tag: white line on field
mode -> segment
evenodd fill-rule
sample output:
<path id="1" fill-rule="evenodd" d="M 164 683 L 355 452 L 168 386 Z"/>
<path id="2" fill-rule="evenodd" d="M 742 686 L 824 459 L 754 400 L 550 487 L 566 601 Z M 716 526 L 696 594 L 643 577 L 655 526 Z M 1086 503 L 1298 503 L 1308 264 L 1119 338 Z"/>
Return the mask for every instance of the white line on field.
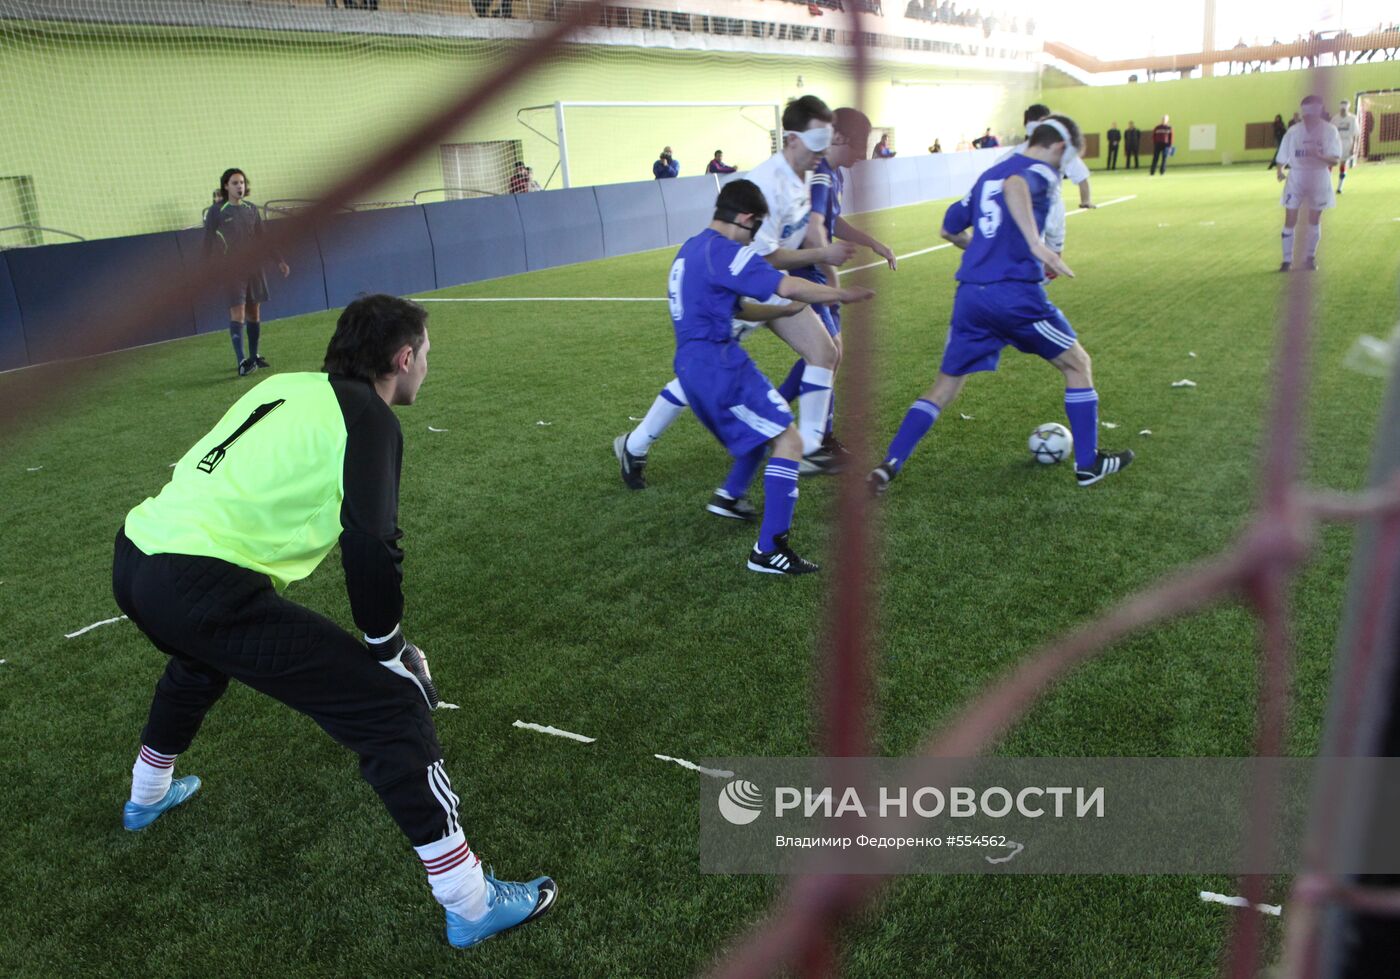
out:
<path id="1" fill-rule="evenodd" d="M 481 303 L 538 302 L 662 302 L 667 301 L 666 297 L 446 297 L 442 298 L 422 298 L 414 301 L 419 302 L 448 302 Z"/>
<path id="2" fill-rule="evenodd" d="M 99 621 L 79 629 L 73 632 L 65 634 L 65 639 L 71 639 L 97 628 L 128 619 L 126 615 L 119 616 Z"/>
<path id="3" fill-rule="evenodd" d="M 596 739 L 556 728 L 517 720 L 512 723 L 514 727 L 535 731 L 544 734 L 567 738 L 584 743 L 593 743 Z"/>
<path id="4" fill-rule="evenodd" d="M 704 768 L 684 759 L 658 754 L 653 755 L 659 760 L 672 762 L 684 768 L 709 776 L 719 778 L 730 778 L 734 777 L 734 772 L 722 770 Z"/>
<path id="5" fill-rule="evenodd" d="M 1229 896 L 1202 890 L 1199 894 L 1201 900 L 1210 903 L 1219 903 L 1235 907 L 1250 908 L 1250 902 L 1242 896 Z M 1265 904 L 1253 904 L 1254 909 L 1266 914 L 1281 916 L 1282 906 Z"/>

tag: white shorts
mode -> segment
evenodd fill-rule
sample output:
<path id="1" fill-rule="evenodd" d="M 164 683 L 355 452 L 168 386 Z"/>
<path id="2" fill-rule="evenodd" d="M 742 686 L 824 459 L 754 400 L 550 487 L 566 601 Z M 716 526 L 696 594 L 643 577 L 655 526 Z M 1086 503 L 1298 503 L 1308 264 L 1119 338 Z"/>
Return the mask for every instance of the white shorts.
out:
<path id="1" fill-rule="evenodd" d="M 1053 195 L 1045 222 L 1043 236 L 1045 244 L 1053 251 L 1060 253 L 1064 251 L 1066 220 L 1066 206 L 1062 192 Z"/>
<path id="2" fill-rule="evenodd" d="M 1335 193 L 1332 185 L 1330 172 L 1325 169 L 1311 170 L 1289 169 L 1280 203 L 1287 209 L 1325 210 L 1335 207 Z"/>

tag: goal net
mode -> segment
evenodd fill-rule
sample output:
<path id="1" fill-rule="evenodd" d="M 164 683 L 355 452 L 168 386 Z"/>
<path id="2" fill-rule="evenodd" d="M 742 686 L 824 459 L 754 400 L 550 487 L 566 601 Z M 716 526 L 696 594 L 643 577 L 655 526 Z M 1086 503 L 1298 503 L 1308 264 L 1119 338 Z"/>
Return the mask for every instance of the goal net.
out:
<path id="1" fill-rule="evenodd" d="M 409 123 L 468 78 L 484 76 L 522 43 L 504 35 L 514 22 L 428 13 L 369 10 L 373 6 L 260 0 L 0 0 L 0 63 L 4 63 L 5 97 L 0 100 L 0 229 L 0 247 L 170 230 L 198 225 L 224 170 L 235 166 L 247 172 L 253 202 L 291 211 L 373 149 L 397 137 Z M 504 106 L 444 139 L 440 154 L 425 153 L 407 169 L 364 191 L 363 206 L 505 191 L 519 144 L 509 140 L 513 112 Z M 507 143 L 477 152 L 476 144 Z"/>
<path id="2" fill-rule="evenodd" d="M 1384 92 L 1363 93 L 1359 96 L 1357 110 L 1362 133 L 1361 157 L 1368 161 L 1378 161 L 1390 157 L 1400 156 L 1400 89 Z"/>

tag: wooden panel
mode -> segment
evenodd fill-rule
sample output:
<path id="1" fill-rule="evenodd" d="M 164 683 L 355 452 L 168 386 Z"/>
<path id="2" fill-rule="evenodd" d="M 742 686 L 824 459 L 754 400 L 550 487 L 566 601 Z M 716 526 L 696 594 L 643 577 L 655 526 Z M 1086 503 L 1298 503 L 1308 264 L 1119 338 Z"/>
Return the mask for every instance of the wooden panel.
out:
<path id="1" fill-rule="evenodd" d="M 1245 150 L 1253 150 L 1272 149 L 1274 145 L 1272 122 L 1246 123 L 1245 144 Z"/>
<path id="2" fill-rule="evenodd" d="M 1100 133 L 1084 133 L 1085 148 L 1082 155 L 1084 158 L 1097 159 L 1100 155 Z"/>

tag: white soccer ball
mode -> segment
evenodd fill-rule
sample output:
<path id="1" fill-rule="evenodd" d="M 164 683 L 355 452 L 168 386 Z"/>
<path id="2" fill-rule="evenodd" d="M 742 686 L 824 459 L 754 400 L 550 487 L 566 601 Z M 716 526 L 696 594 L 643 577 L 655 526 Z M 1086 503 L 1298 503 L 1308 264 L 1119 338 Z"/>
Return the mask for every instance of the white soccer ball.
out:
<path id="1" fill-rule="evenodd" d="M 1030 436 L 1028 445 L 1030 453 L 1037 462 L 1044 464 L 1055 464 L 1068 457 L 1072 451 L 1073 441 L 1070 431 L 1059 423 L 1047 423 L 1036 428 Z"/>

